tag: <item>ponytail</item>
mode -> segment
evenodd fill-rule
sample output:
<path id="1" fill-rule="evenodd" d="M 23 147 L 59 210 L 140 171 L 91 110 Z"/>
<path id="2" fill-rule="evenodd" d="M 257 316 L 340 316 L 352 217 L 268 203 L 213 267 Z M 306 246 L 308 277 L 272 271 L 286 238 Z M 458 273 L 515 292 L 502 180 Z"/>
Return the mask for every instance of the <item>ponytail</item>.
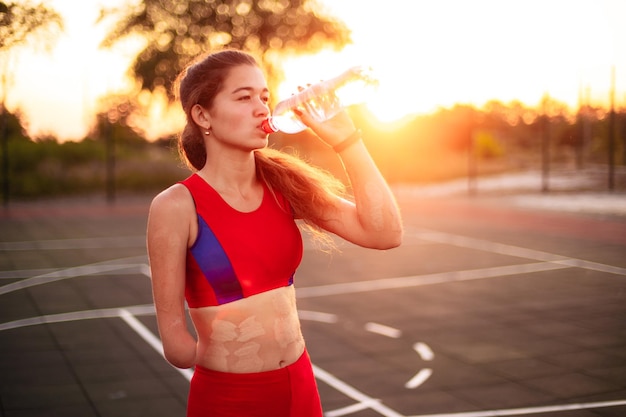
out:
<path id="1" fill-rule="evenodd" d="M 206 150 L 202 133 L 196 125 L 188 122 L 179 136 L 178 147 L 179 155 L 189 168 L 193 170 L 199 170 L 203 168 L 206 162 Z"/>
<path id="2" fill-rule="evenodd" d="M 332 212 L 336 205 L 336 197 L 345 195 L 345 187 L 343 183 L 326 171 L 309 164 L 298 157 L 270 148 L 265 148 L 255 151 L 255 156 L 257 175 L 273 190 L 277 190 L 289 201 L 295 218 L 304 221 L 317 240 L 329 247 L 333 247 L 332 239 L 320 229 L 319 225 L 329 219 L 324 217 L 324 213 Z"/>

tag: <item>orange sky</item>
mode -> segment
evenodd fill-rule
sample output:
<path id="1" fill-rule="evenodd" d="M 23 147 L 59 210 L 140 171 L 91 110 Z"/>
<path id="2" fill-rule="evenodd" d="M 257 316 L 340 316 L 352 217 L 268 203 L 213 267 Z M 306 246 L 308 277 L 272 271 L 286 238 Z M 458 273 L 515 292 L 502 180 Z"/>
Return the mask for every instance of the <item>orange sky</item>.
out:
<path id="1" fill-rule="evenodd" d="M 277 93 L 280 97 L 289 95 L 297 86 L 335 75 L 352 65 L 371 65 L 380 78 L 380 89 L 370 108 L 383 121 L 392 121 L 407 114 L 426 112 L 458 102 L 480 105 L 492 98 L 507 102 L 516 98 L 529 105 L 536 105 L 546 93 L 573 106 L 577 103 L 581 85 L 597 100 L 606 100 L 609 92 L 611 68 L 616 67 L 617 103 L 626 106 L 626 26 L 619 19 L 626 14 L 626 2 L 621 0 L 434 0 L 430 1 L 398 0 L 367 2 L 360 0 L 325 0 L 326 7 L 344 20 L 353 31 L 354 44 L 339 53 L 324 53 L 304 59 L 289 59 L 283 63 L 289 79 Z M 50 133 L 62 139 L 79 139 L 85 136 L 93 121 L 94 101 L 110 90 L 124 91 L 129 85 L 123 74 L 139 44 L 131 42 L 116 51 L 101 51 L 96 48 L 106 29 L 95 25 L 99 0 L 50 0 L 45 3 L 57 8 L 66 17 L 66 30 L 52 54 L 22 52 L 12 66 L 14 85 L 7 95 L 7 106 L 12 110 L 20 107 L 28 118 L 29 133 L 35 136 Z M 175 131 L 178 127 L 157 112 L 145 124 L 154 132 Z M 126 0 L 107 0 L 106 5 L 123 4 Z"/>

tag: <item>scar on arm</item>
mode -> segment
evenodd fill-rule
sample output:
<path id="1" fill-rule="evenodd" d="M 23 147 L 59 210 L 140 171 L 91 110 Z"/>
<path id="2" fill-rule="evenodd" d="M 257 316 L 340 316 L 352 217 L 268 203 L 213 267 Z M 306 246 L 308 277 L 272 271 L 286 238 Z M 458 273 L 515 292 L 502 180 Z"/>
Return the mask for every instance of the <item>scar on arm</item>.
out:
<path id="1" fill-rule="evenodd" d="M 369 222 L 374 229 L 379 232 L 384 230 L 384 204 L 383 191 L 375 183 L 371 182 L 366 184 L 365 185 L 365 195 L 368 202 L 368 212 L 367 214 Z"/>

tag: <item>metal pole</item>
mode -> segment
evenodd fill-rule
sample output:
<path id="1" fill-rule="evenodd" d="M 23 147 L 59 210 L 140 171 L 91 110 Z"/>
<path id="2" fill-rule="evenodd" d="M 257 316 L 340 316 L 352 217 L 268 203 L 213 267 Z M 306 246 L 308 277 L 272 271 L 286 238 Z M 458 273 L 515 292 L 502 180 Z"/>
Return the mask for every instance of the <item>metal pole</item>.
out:
<path id="1" fill-rule="evenodd" d="M 9 204 L 9 167 L 8 144 L 8 125 L 7 111 L 2 102 L 2 113 L 0 116 L 0 136 L 2 144 L 2 183 L 3 205 L 6 208 Z"/>
<path id="2" fill-rule="evenodd" d="M 106 166 L 105 179 L 106 197 L 108 204 L 114 204 L 116 199 L 115 176 L 115 147 L 113 126 L 109 121 L 105 122 L 105 126 Z"/>
<path id="3" fill-rule="evenodd" d="M 621 111 L 620 112 L 621 125 L 621 129 L 622 147 L 623 154 L 622 157 L 622 165 L 626 167 L 626 107 Z M 622 103 L 626 105 L 626 94 L 624 94 L 624 97 Z"/>
<path id="4" fill-rule="evenodd" d="M 582 82 L 579 88 L 579 95 L 578 99 L 579 103 L 578 114 L 578 128 L 579 140 L 574 145 L 575 147 L 576 165 L 577 170 L 583 170 L 583 154 L 585 139 L 585 130 L 586 118 L 584 101 L 583 97 L 583 93 Z"/>
<path id="5" fill-rule="evenodd" d="M 586 90 L 585 107 L 585 111 L 583 121 L 583 130 L 582 134 L 583 152 L 583 165 L 584 163 L 584 151 L 588 145 L 592 140 L 593 127 L 592 122 L 593 118 L 590 112 L 591 108 L 591 88 L 588 86 Z"/>
<path id="6" fill-rule="evenodd" d="M 477 168 L 478 158 L 475 143 L 474 137 L 471 129 L 468 129 L 467 137 L 468 143 L 468 194 L 472 196 L 476 195 L 477 191 Z"/>
<path id="7" fill-rule="evenodd" d="M 5 52 L 5 64 L 2 72 L 1 79 L 2 96 L 0 103 L 0 137 L 2 149 L 2 174 L 1 183 L 3 199 L 3 206 L 6 208 L 9 204 L 9 193 L 10 189 L 9 170 L 8 139 L 8 117 L 5 103 L 9 81 L 8 79 L 9 61 L 9 56 Z"/>
<path id="8" fill-rule="evenodd" d="M 544 103 L 543 111 L 542 124 L 542 158 L 542 192 L 546 192 L 549 191 L 549 176 L 550 154 L 550 137 L 549 130 L 550 128 L 549 117 L 547 113 L 547 104 L 548 96 L 546 96 Z"/>
<path id="9" fill-rule="evenodd" d="M 621 122 L 621 136 L 623 144 L 622 145 L 622 149 L 623 153 L 622 158 L 622 165 L 626 167 L 626 115 L 622 112 L 620 116 Z"/>
<path id="10" fill-rule="evenodd" d="M 615 95 L 615 67 L 613 65 L 611 75 L 610 109 L 608 135 L 608 187 L 610 191 L 613 191 L 615 187 L 615 157 L 614 159 L 615 151 L 615 111 L 614 107 Z"/>

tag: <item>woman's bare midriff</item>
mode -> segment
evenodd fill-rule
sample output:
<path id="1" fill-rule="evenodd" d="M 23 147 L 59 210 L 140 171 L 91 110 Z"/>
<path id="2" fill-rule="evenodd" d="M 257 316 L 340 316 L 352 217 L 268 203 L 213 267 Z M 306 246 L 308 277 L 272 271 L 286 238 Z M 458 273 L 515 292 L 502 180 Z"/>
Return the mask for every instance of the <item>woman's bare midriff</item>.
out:
<path id="1" fill-rule="evenodd" d="M 247 373 L 260 372 L 278 369 L 294 363 L 304 352 L 304 343 L 297 312 L 294 285 L 273 290 L 219 306 L 190 309 L 190 314 L 198 336 L 197 365 L 217 371 L 235 373 Z"/>

